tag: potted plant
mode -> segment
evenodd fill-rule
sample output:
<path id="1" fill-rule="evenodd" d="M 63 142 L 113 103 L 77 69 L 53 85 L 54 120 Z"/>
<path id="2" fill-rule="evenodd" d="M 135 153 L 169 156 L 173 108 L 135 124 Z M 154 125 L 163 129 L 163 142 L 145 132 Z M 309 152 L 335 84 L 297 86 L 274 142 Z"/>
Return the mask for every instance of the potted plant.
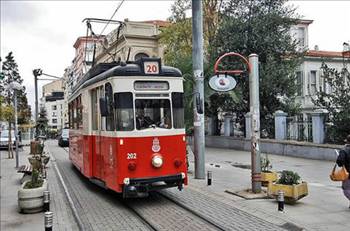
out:
<path id="1" fill-rule="evenodd" d="M 271 197 L 275 197 L 278 195 L 278 191 L 282 191 L 284 192 L 285 202 L 288 203 L 294 203 L 298 200 L 308 195 L 308 190 L 307 183 L 301 180 L 300 176 L 295 172 L 291 171 L 283 170 L 279 178 L 276 183 L 270 184 L 268 187 L 268 195 Z"/>
<path id="2" fill-rule="evenodd" d="M 277 179 L 277 172 L 272 171 L 272 165 L 269 159 L 267 153 L 264 158 L 263 156 L 261 159 L 261 178 L 262 186 L 263 186 L 267 187 L 270 183 L 275 182 Z"/>
<path id="3" fill-rule="evenodd" d="M 25 180 L 18 191 L 18 204 L 20 212 L 27 213 L 33 213 L 42 211 L 44 202 L 43 201 L 43 197 L 44 193 L 48 188 L 47 181 L 43 179 L 42 164 L 43 166 L 42 159 L 43 161 L 42 153 L 30 153 L 33 154 L 29 156 L 28 159 L 32 167 L 32 172 L 30 180 Z M 42 146 L 33 148 L 42 152 L 43 148 L 43 144 L 36 144 Z"/>

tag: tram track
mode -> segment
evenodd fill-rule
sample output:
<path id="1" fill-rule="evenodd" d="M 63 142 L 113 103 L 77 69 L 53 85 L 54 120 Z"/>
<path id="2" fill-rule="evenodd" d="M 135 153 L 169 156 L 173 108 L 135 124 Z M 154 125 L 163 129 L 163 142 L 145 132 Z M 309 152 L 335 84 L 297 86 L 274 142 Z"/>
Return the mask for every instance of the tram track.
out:
<path id="1" fill-rule="evenodd" d="M 120 197 L 114 198 L 123 206 L 128 210 L 150 230 L 199 230 L 228 230 L 219 225 L 213 220 L 176 201 L 172 198 L 160 192 L 152 192 L 148 198 L 142 198 L 124 199 Z M 62 147 L 63 150 L 67 153 L 69 152 L 68 148 Z M 114 192 L 110 192 L 107 194 L 113 194 L 112 197 L 116 197 Z"/>
<path id="2" fill-rule="evenodd" d="M 185 210 L 201 219 L 204 221 L 217 228 L 217 230 L 225 231 L 228 230 L 216 222 L 212 219 L 206 216 L 199 213 L 187 206 L 177 201 L 173 198 L 169 197 L 171 196 L 166 195 L 161 192 L 157 192 L 159 195 Z"/>
<path id="3" fill-rule="evenodd" d="M 163 196 L 160 192 L 153 192 L 146 198 L 136 198 L 124 200 L 124 204 L 136 214 L 143 219 L 152 227 L 156 230 L 215 230 L 227 230 L 222 227 L 211 220 L 199 214 L 194 211 L 179 204 L 175 202 L 171 198 Z"/>
<path id="4" fill-rule="evenodd" d="M 136 212 L 125 206 L 121 197 L 116 193 L 97 186 L 86 179 L 76 170 L 68 159 L 66 153 L 68 153 L 68 148 L 60 147 L 54 147 L 54 156 L 57 156 L 56 161 L 58 166 L 62 171 L 62 179 L 67 186 L 69 194 L 77 208 L 76 212 L 82 221 L 83 225 L 79 230 L 150 230 L 157 230 L 142 217 L 137 214 Z M 60 154 L 58 154 L 58 150 L 62 150 Z"/>

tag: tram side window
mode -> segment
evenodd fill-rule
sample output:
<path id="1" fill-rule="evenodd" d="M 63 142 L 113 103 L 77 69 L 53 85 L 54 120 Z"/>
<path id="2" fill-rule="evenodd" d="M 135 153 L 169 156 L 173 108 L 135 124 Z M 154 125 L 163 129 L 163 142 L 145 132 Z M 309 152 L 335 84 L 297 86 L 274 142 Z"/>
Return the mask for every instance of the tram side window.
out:
<path id="1" fill-rule="evenodd" d="M 69 116 L 69 128 L 72 129 L 73 129 L 73 119 L 72 115 L 73 117 L 72 108 L 73 108 L 72 103 L 69 103 L 69 112 L 68 110 Z"/>
<path id="2" fill-rule="evenodd" d="M 173 92 L 175 93 L 172 93 L 173 114 L 173 118 L 174 128 L 184 128 L 184 112 L 183 97 L 183 93 Z"/>
<path id="3" fill-rule="evenodd" d="M 74 99 L 73 104 L 73 129 L 77 129 L 77 99 Z"/>
<path id="4" fill-rule="evenodd" d="M 133 101 L 133 97 L 132 93 L 128 92 L 124 92 L 122 93 L 115 93 L 114 96 L 114 100 L 116 111 L 115 118 L 116 130 L 121 131 L 130 131 L 134 129 L 134 122 Z"/>
<path id="5" fill-rule="evenodd" d="M 112 113 L 108 116 L 106 116 L 106 130 L 109 131 L 114 131 L 114 117 L 113 108 L 114 110 L 113 103 L 113 92 L 112 87 L 110 83 L 106 83 L 105 86 L 105 98 L 107 102 L 109 109 L 109 111 Z"/>
<path id="6" fill-rule="evenodd" d="M 97 115 L 98 117 L 98 110 L 97 112 L 98 107 L 97 102 L 97 89 L 93 89 L 91 92 L 91 110 L 92 116 L 91 114 L 92 122 L 92 130 L 98 130 L 98 120 Z"/>
<path id="7" fill-rule="evenodd" d="M 82 109 L 83 107 L 81 99 L 81 94 L 76 100 L 76 129 L 82 129 L 83 122 L 82 117 Z"/>

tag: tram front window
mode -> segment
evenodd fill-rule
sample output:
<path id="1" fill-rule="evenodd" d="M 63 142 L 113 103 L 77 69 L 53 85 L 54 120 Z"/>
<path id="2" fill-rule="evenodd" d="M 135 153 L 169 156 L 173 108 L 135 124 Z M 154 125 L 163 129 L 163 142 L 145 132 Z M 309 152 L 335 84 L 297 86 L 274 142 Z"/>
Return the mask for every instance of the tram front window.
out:
<path id="1" fill-rule="evenodd" d="M 170 129 L 172 126 L 171 120 L 171 116 L 170 101 L 167 99 L 136 99 L 135 103 L 136 115 L 136 128 L 139 130 L 150 128 L 155 128 L 157 127 L 166 129 Z"/>
<path id="2" fill-rule="evenodd" d="M 132 93 L 128 92 L 124 92 L 122 93 L 115 93 L 114 96 L 115 107 L 116 111 L 115 112 L 116 130 L 119 131 L 130 131 L 134 129 L 134 125 L 133 104 L 133 98 Z"/>

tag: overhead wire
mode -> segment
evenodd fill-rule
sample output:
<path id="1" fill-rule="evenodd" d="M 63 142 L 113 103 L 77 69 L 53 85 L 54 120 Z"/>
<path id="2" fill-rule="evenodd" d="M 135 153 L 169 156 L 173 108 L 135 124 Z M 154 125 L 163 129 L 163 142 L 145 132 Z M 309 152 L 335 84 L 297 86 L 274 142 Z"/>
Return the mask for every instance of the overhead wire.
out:
<path id="1" fill-rule="evenodd" d="M 113 18 L 120 8 L 124 2 L 126 0 L 122 0 L 117 7 L 108 21 L 98 36 L 93 31 L 89 20 L 85 23 L 87 23 L 87 37 L 88 35 L 88 31 L 90 31 L 91 35 L 91 37 L 100 38 L 107 27 L 113 20 Z M 117 52 L 116 51 L 113 55 L 107 51 L 108 49 L 103 43 L 102 41 L 99 41 L 102 46 L 107 52 L 107 54 L 111 57 L 114 62 L 115 60 L 115 56 Z M 119 38 L 119 33 L 122 26 L 122 25 L 121 21 L 118 30 L 118 36 Z M 94 40 L 94 53 L 96 48 L 96 42 L 99 40 Z M 87 42 L 86 40 L 85 49 L 85 60 L 86 58 L 86 52 L 87 46 Z M 125 36 L 124 37 L 126 40 Z"/>
<path id="2" fill-rule="evenodd" d="M 123 4 L 125 0 L 122 0 L 117 7 L 109 20 L 102 30 L 100 34 L 101 35 L 102 35 L 104 31 L 107 27 L 117 12 L 120 8 L 122 4 Z"/>

